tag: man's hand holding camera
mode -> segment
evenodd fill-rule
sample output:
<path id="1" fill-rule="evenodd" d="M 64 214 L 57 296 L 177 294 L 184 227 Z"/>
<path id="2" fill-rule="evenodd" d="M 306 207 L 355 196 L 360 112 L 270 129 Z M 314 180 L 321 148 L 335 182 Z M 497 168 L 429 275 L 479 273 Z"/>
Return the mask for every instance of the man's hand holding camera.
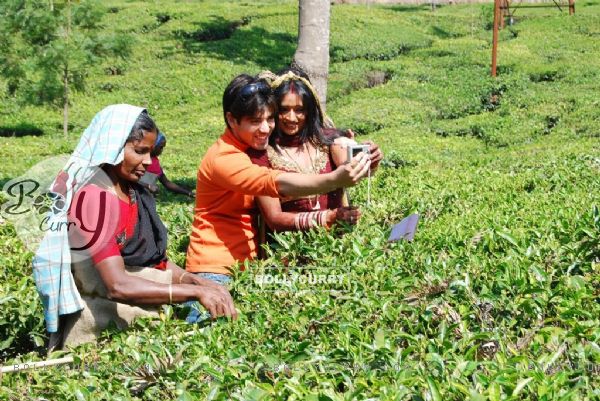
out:
<path id="1" fill-rule="evenodd" d="M 339 166 L 336 170 L 337 177 L 336 182 L 340 187 L 350 187 L 356 185 L 361 179 L 366 177 L 369 173 L 371 161 L 369 156 L 362 151 L 352 158 L 352 160 Z"/>

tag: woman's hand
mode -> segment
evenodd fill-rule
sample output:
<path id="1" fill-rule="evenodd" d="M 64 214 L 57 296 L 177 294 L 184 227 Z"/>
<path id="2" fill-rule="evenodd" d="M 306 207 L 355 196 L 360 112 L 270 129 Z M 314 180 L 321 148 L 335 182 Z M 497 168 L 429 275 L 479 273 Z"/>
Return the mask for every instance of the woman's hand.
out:
<path id="1" fill-rule="evenodd" d="M 230 317 L 236 320 L 237 314 L 231 295 L 226 287 L 213 281 L 185 271 L 170 261 L 167 261 L 167 267 L 173 271 L 173 284 L 189 284 L 184 287 L 193 289 L 195 297 L 211 314 L 213 319 L 222 316 Z"/>
<path id="2" fill-rule="evenodd" d="M 347 137 L 339 137 L 334 140 L 330 148 L 330 150 L 335 165 L 339 166 L 343 164 L 347 161 L 347 147 L 358 143 L 354 139 L 354 134 L 350 129 L 346 132 L 349 133 Z M 371 163 L 371 172 L 375 171 L 378 167 L 384 155 L 379 146 L 374 141 L 368 140 L 361 143 L 369 146 L 369 152 Z"/>
<path id="3" fill-rule="evenodd" d="M 224 316 L 235 320 L 238 316 L 237 310 L 236 310 L 231 296 L 226 287 L 207 279 L 198 278 L 198 280 L 194 280 L 194 283 L 197 288 L 197 298 L 202 305 L 210 312 L 212 319 Z"/>
<path id="4" fill-rule="evenodd" d="M 337 222 L 342 221 L 346 223 L 351 225 L 355 225 L 360 217 L 360 210 L 355 207 L 342 207 L 329 211 L 327 218 L 327 222 L 328 228 Z"/>
<path id="5" fill-rule="evenodd" d="M 347 162 L 348 153 L 347 150 L 348 146 L 355 145 L 357 142 L 353 140 L 346 137 L 339 137 L 334 140 L 332 145 L 330 147 L 330 152 L 335 166 L 339 166 Z"/>
<path id="6" fill-rule="evenodd" d="M 383 153 L 377 144 L 370 140 L 368 140 L 363 143 L 369 145 L 370 156 L 371 164 L 371 171 L 373 172 L 378 168 L 379 164 L 383 158 Z"/>

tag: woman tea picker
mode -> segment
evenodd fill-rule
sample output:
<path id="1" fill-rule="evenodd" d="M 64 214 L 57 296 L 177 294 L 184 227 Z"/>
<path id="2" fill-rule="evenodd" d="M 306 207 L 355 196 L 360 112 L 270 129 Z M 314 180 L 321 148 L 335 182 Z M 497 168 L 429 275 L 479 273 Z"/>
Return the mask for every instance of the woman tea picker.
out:
<path id="1" fill-rule="evenodd" d="M 159 132 L 151 154 L 151 163 L 146 170 L 144 176 L 140 179 L 139 183 L 155 195 L 159 192 L 159 188 L 156 182 L 160 182 L 168 191 L 178 194 L 182 194 L 195 199 L 195 192 L 177 184 L 168 179 L 161 165 L 159 158 L 162 154 L 167 142 L 166 136 L 161 132 Z"/>
<path id="2" fill-rule="evenodd" d="M 54 226 L 63 229 L 46 233 L 33 260 L 34 276 L 44 306 L 47 329 L 50 334 L 50 350 L 94 340 L 112 320 L 120 329 L 125 327 L 137 316 L 157 316 L 157 305 L 197 300 L 210 311 L 212 317 L 224 316 L 236 318 L 237 314 L 231 297 L 226 288 L 210 281 L 186 272 L 166 258 L 167 232 L 157 213 L 153 196 L 137 183 L 151 162 L 150 157 L 158 132 L 156 125 L 143 108 L 127 105 L 112 105 L 99 112 L 85 131 L 67 164 L 54 182 L 53 191 L 63 195 L 67 212 L 49 216 Z"/>

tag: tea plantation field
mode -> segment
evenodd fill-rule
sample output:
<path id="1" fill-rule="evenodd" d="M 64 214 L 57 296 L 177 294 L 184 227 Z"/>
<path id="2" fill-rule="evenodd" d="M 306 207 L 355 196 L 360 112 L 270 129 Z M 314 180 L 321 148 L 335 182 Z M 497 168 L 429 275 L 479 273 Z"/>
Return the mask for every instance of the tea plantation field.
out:
<path id="1" fill-rule="evenodd" d="M 231 288 L 240 316 L 236 322 L 221 320 L 207 326 L 190 326 L 180 319 L 182 309 L 168 307 L 159 322 L 141 321 L 125 332 L 108 331 L 101 342 L 73 349 L 74 364 L 0 375 L 0 400 L 284 400 L 600 400 L 600 0 L 582 0 L 574 17 L 552 8 L 518 10 L 517 23 L 500 32 L 498 79 L 489 78 L 492 4 L 445 6 L 431 12 L 428 6 L 332 6 L 328 112 L 339 127 L 352 127 L 361 139 L 373 139 L 381 145 L 387 157 L 371 183 L 371 203 L 366 207 L 367 183 L 349 191 L 364 213 L 360 223 L 340 237 L 325 231 L 282 235 L 266 261 L 250 263 Z M 228 81 L 238 73 L 280 69 L 290 63 L 297 41 L 297 1 L 172 1 L 158 2 L 106 1 L 105 31 L 129 32 L 136 40 L 130 58 L 108 60 L 89 69 L 86 92 L 74 95 L 69 138 L 63 138 L 61 111 L 47 106 L 25 105 L 5 94 L 5 83 L 0 80 L 0 185 L 49 157 L 69 153 L 96 112 L 111 103 L 145 105 L 170 140 L 161 161 L 170 179 L 193 187 L 197 167 L 206 149 L 222 131 L 221 95 Z M 42 307 L 31 276 L 32 244 L 17 236 L 12 225 L 2 217 L 0 227 L 0 365 L 45 359 Z M 185 198 L 162 192 L 159 197 L 159 212 L 170 231 L 169 258 L 183 265 L 193 207 Z M 286 276 L 285 264 L 290 273 L 332 274 L 343 279 L 343 286 L 333 290 L 325 283 L 297 282 L 293 288 L 259 284 L 266 274 Z M 414 242 L 386 243 L 392 225 L 415 211 L 422 217 Z"/>

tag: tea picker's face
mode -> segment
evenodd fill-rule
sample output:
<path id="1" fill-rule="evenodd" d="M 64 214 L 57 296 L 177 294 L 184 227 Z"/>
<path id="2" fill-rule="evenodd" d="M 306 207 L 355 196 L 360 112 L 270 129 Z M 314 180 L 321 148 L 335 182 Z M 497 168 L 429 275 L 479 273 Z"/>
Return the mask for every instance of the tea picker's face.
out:
<path id="1" fill-rule="evenodd" d="M 263 150 L 267 148 L 268 144 L 268 139 L 275 125 L 273 110 L 268 109 L 264 109 L 253 116 L 243 116 L 238 122 L 229 111 L 227 114 L 227 119 L 232 133 L 235 137 L 246 145 L 257 150 Z"/>
<path id="2" fill-rule="evenodd" d="M 153 148 L 157 135 L 156 131 L 144 131 L 142 139 L 138 141 L 127 142 L 124 149 L 124 158 L 122 162 L 114 166 L 113 170 L 120 179 L 132 182 L 137 182 L 144 174 L 147 168 L 151 163 L 151 158 L 150 154 Z"/>
<path id="3" fill-rule="evenodd" d="M 278 117 L 279 128 L 284 134 L 292 136 L 297 134 L 304 129 L 306 114 L 301 96 L 294 92 L 289 92 L 284 95 L 279 106 L 279 119 Z"/>

